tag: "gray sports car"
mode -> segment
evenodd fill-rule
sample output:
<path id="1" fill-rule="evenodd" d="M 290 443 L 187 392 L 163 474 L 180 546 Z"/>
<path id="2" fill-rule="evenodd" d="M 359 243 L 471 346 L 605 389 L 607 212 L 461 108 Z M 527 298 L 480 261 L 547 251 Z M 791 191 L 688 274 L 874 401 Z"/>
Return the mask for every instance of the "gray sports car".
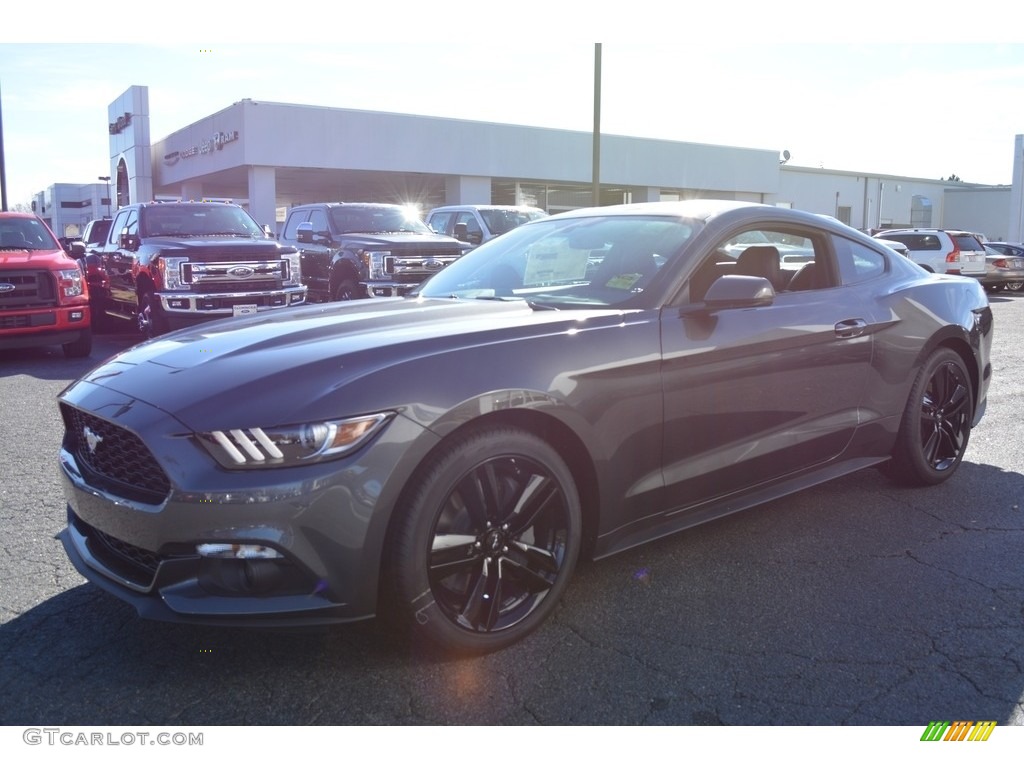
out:
<path id="1" fill-rule="evenodd" d="M 60 459 L 69 520 L 61 536 L 70 559 L 89 580 L 132 604 L 143 617 L 221 625 L 294 626 L 365 619 L 387 607 L 419 638 L 458 652 L 492 652 L 535 630 L 554 609 L 580 556 L 599 558 L 864 468 L 878 465 L 899 482 L 922 485 L 944 482 L 955 473 L 986 403 L 993 318 L 977 279 L 932 275 L 859 232 L 816 215 L 767 206 L 711 200 L 584 209 L 532 222 L 485 244 L 434 276 L 412 297 L 327 304 L 210 323 L 143 343 L 105 362 L 61 393 L 59 404 L 66 428 Z M 811 258 L 785 262 L 775 242 Z"/>

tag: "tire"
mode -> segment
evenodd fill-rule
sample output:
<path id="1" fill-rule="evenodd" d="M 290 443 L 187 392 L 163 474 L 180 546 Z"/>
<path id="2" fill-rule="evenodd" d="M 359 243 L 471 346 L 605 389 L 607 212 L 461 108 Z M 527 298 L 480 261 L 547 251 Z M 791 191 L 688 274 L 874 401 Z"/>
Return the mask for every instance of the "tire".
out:
<path id="1" fill-rule="evenodd" d="M 1019 292 L 1024 286 L 1024 281 L 1009 281 L 1004 284 L 1005 290 L 1013 292 Z"/>
<path id="2" fill-rule="evenodd" d="M 912 388 L 901 423 L 894 452 L 886 470 L 892 478 L 904 484 L 918 486 L 936 485 L 949 479 L 960 465 L 968 444 L 973 417 L 973 392 L 969 374 L 961 357 L 948 348 L 939 348 L 932 353 L 920 371 Z"/>
<path id="3" fill-rule="evenodd" d="M 165 317 L 160 314 L 159 305 L 152 293 L 148 291 L 139 296 L 138 302 L 137 319 L 138 330 L 145 338 L 150 339 L 165 333 L 170 329 Z"/>
<path id="4" fill-rule="evenodd" d="M 79 337 L 75 341 L 63 344 L 62 347 L 65 357 L 70 358 L 76 358 L 87 357 L 91 354 L 93 341 L 93 336 L 91 328 L 86 328 L 80 333 Z"/>
<path id="5" fill-rule="evenodd" d="M 458 438 L 422 467 L 411 482 L 405 501 L 396 512 L 400 516 L 392 543 L 391 575 L 398 613 L 417 639 L 446 652 L 477 654 L 492 652 L 521 640 L 539 627 L 554 609 L 571 576 L 579 554 L 582 520 L 579 498 L 571 472 L 556 451 L 537 436 L 511 427 L 490 427 Z"/>
<path id="6" fill-rule="evenodd" d="M 343 280 L 335 289 L 333 296 L 333 301 L 345 301 L 356 300 L 358 297 L 356 284 L 350 280 Z"/>

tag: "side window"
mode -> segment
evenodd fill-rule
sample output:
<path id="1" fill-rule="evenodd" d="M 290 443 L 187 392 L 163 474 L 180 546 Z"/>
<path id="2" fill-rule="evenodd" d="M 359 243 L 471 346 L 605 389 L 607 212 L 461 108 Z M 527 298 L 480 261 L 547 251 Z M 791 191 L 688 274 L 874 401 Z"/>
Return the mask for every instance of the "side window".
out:
<path id="1" fill-rule="evenodd" d="M 312 224 L 314 233 L 328 233 L 330 228 L 329 227 L 326 214 L 322 209 L 317 208 L 310 211 L 309 220 Z"/>
<path id="2" fill-rule="evenodd" d="M 811 290 L 831 287 L 835 284 L 827 268 L 827 259 L 822 256 L 826 243 L 818 236 L 813 237 L 798 230 L 758 228 L 740 231 L 723 240 L 705 259 L 690 281 L 690 301 L 701 301 L 715 280 L 729 274 L 763 277 L 769 281 L 776 293 Z"/>
<path id="3" fill-rule="evenodd" d="M 482 229 L 474 214 L 471 212 L 462 212 L 457 215 L 455 223 L 466 223 L 467 227 L 467 234 L 472 235 L 482 235 Z"/>
<path id="4" fill-rule="evenodd" d="M 118 213 L 108 233 L 107 243 L 116 246 L 120 243 L 120 236 L 126 225 L 128 215 L 131 209 L 126 209 Z"/>
<path id="5" fill-rule="evenodd" d="M 444 212 L 431 215 L 427 224 L 434 232 L 442 234 L 450 234 L 454 231 L 450 225 L 453 214 L 450 212 Z"/>
<path id="6" fill-rule="evenodd" d="M 133 208 L 128 210 L 124 225 L 124 230 L 126 234 L 133 235 L 139 235 L 139 210 Z"/>
<path id="7" fill-rule="evenodd" d="M 855 284 L 884 274 L 887 268 L 886 256 L 864 245 L 839 236 L 833 236 L 833 240 L 841 281 L 843 285 Z"/>
<path id="8" fill-rule="evenodd" d="M 295 241 L 297 237 L 297 229 L 299 224 L 307 220 L 307 211 L 301 210 L 290 212 L 287 219 L 283 233 L 283 239 Z"/>

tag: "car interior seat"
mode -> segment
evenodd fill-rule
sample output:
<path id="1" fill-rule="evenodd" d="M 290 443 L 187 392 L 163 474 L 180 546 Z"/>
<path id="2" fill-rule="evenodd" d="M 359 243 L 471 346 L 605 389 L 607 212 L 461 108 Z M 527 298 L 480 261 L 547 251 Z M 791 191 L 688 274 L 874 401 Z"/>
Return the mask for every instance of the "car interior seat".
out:
<path id="1" fill-rule="evenodd" d="M 777 292 L 785 288 L 786 279 L 782 273 L 780 265 L 780 255 L 778 249 L 773 246 L 756 245 L 746 248 L 740 255 L 737 261 L 736 274 L 762 277 L 768 280 Z"/>

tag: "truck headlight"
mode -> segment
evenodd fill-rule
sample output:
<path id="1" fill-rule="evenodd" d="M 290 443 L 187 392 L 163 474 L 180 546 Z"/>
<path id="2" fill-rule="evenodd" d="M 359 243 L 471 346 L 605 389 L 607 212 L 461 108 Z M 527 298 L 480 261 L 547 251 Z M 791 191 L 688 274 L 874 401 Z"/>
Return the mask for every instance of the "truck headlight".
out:
<path id="1" fill-rule="evenodd" d="M 188 257 L 179 257 L 161 256 L 157 258 L 157 265 L 164 289 L 172 290 L 186 287 L 182 279 L 181 268 L 182 264 L 188 262 Z"/>
<path id="2" fill-rule="evenodd" d="M 383 427 L 394 414 L 386 412 L 351 418 L 265 428 L 257 427 L 214 431 L 195 435 L 202 445 L 224 468 L 239 469 L 296 466 L 341 457 L 358 449 Z"/>
<path id="3" fill-rule="evenodd" d="M 297 250 L 294 253 L 284 255 L 288 265 L 288 273 L 285 277 L 284 284 L 293 285 L 301 285 L 301 255 Z"/>
<path id="4" fill-rule="evenodd" d="M 61 294 L 65 299 L 82 295 L 84 290 L 84 281 L 82 273 L 78 267 L 71 269 L 58 270 L 57 273 L 58 282 Z"/>
<path id="5" fill-rule="evenodd" d="M 382 280 L 388 277 L 385 267 L 386 260 L 391 256 L 390 251 L 361 251 L 361 257 L 362 261 L 367 270 L 368 280 Z"/>

